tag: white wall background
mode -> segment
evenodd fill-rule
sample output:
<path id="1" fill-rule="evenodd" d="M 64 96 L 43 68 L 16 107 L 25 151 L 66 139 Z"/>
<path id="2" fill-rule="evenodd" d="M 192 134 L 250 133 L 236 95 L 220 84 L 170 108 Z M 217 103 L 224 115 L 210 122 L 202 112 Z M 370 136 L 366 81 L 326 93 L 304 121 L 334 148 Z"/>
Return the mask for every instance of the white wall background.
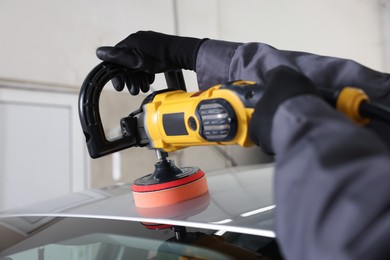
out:
<path id="1" fill-rule="evenodd" d="M 207 37 L 238 41 L 260 41 L 268 43 L 278 48 L 300 50 L 354 59 L 375 69 L 382 70 L 384 66 L 384 43 L 382 33 L 381 9 L 389 0 L 297 0 L 293 1 L 279 0 L 270 1 L 264 0 L 148 0 L 139 1 L 119 0 L 111 2 L 100 0 L 70 0 L 66 1 L 54 0 L 0 0 L 0 58 L 0 78 L 28 81 L 36 81 L 78 87 L 87 73 L 98 61 L 93 53 L 98 46 L 115 44 L 132 32 L 144 29 L 201 37 Z M 387 25 L 389 18 L 385 17 Z"/>
<path id="2" fill-rule="evenodd" d="M 168 0 L 117 1 L 89 0 L 36 0 L 32 1 L 26 0 L 0 0 L 0 39 L 1 45 L 0 56 L 2 61 L 0 65 L 0 78 L 34 81 L 78 87 L 88 72 L 99 61 L 95 57 L 95 49 L 100 45 L 114 44 L 131 32 L 142 29 L 160 30 L 169 33 L 173 33 L 173 14 L 172 1 Z"/>
<path id="3" fill-rule="evenodd" d="M 92 0 L 0 0 L 0 89 L 17 89 L 23 95 L 34 96 L 38 93 L 37 102 L 45 104 L 48 94 L 72 95 L 67 104 L 71 107 L 77 105 L 77 92 L 85 76 L 99 61 L 95 56 L 95 49 L 102 45 L 113 45 L 131 33 L 140 30 L 154 30 L 166 33 L 244 42 L 253 41 L 261 41 L 282 49 L 305 51 L 326 55 L 337 56 L 356 60 L 371 68 L 390 72 L 390 0 L 275 0 L 271 1 L 263 0 L 118 0 L 114 1 Z M 111 158 L 92 163 L 95 179 L 88 176 L 88 161 L 83 164 L 74 159 L 66 160 L 74 174 L 80 173 L 85 178 L 72 178 L 78 182 L 72 184 L 78 188 L 73 189 L 63 186 L 63 193 L 91 186 L 91 178 L 93 187 L 121 181 L 130 181 L 132 177 L 125 175 L 115 180 L 111 176 Z M 40 178 L 45 186 L 48 178 L 55 160 L 48 161 L 48 152 L 55 154 L 68 149 L 70 153 L 69 158 L 86 156 L 82 138 L 71 139 L 71 147 L 63 142 L 54 145 L 50 142 L 50 149 L 36 147 L 38 164 L 42 166 L 39 170 L 45 173 Z M 189 149 L 173 156 L 184 164 L 195 164 L 208 169 L 228 166 L 225 158 L 218 155 L 212 150 L 207 150 L 209 161 L 197 159 L 206 151 L 195 149 Z M 28 190 L 29 185 L 23 183 L 23 172 L 14 167 L 20 176 L 7 184 L 11 173 L 0 166 L 0 181 L 7 187 L 2 190 L 12 190 L 13 185 L 26 185 L 19 190 L 25 190 L 26 198 L 35 199 L 32 190 Z M 126 152 L 124 161 L 137 172 L 146 173 L 142 161 L 155 161 L 150 158 L 150 153 L 141 154 L 139 150 Z M 10 165 L 28 161 L 27 154 L 13 152 L 0 148 L 1 163 Z M 0 95 L 0 124 L 7 124 L 5 136 L 13 131 L 11 122 L 4 120 L 15 114 L 17 110 L 6 112 L 5 105 L 11 99 Z M 248 154 L 235 147 L 228 147 L 224 150 L 240 163 L 249 163 L 253 161 Z M 35 127 L 29 138 L 53 134 L 50 138 L 59 138 L 43 124 Z M 191 91 L 196 89 L 195 73 L 185 72 L 188 87 Z M 127 107 L 127 98 L 113 98 L 110 102 L 120 107 Z M 12 200 L 5 202 L 5 198 L 11 193 L 4 194 L 0 192 L 0 205 L 13 206 Z M 30 120 L 35 123 L 41 116 L 31 110 Z M 155 83 L 157 88 L 164 84 L 161 76 Z M 76 132 L 73 126 L 68 125 L 69 129 L 64 131 Z M 113 106 L 105 114 L 116 113 Z M 18 92 L 14 92 L 11 98 L 18 98 Z M 53 196 L 49 188 L 45 196 Z M 37 146 L 32 143 L 23 145 Z M 16 137 L 12 142 L 19 142 Z M 137 162 L 132 161 L 133 156 Z"/>
<path id="4" fill-rule="evenodd" d="M 84 138 L 80 135 L 77 104 L 73 101 L 78 97 L 74 93 L 68 92 L 27 91 L 17 88 L 4 88 L 0 83 L 0 117 L 1 121 L 0 138 L 0 209 L 10 208 L 45 199 L 49 197 L 62 195 L 70 192 L 82 190 L 88 187 L 89 177 L 86 167 L 86 157 L 81 144 Z"/>

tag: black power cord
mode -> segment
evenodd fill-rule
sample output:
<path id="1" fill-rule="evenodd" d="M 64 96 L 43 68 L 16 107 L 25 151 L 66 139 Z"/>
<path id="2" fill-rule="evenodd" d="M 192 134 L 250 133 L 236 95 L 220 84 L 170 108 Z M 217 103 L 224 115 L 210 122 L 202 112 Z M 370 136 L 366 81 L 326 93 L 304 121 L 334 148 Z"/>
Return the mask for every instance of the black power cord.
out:
<path id="1" fill-rule="evenodd" d="M 345 110 L 341 112 L 351 113 L 363 119 L 372 119 L 384 122 L 385 123 L 390 124 L 390 108 L 386 106 L 376 103 L 369 101 L 368 97 L 362 90 L 348 87 L 338 90 L 330 89 L 318 88 L 318 90 L 323 99 L 331 105 L 339 110 Z M 353 99 L 357 100 L 357 106 L 350 105 L 355 101 Z M 349 90 L 352 94 L 344 94 Z M 345 107 L 340 109 L 341 105 L 345 105 Z M 344 102 L 344 104 L 340 105 L 340 102 Z M 349 89 L 346 91 L 344 90 Z M 342 97 L 340 96 L 345 95 Z"/>

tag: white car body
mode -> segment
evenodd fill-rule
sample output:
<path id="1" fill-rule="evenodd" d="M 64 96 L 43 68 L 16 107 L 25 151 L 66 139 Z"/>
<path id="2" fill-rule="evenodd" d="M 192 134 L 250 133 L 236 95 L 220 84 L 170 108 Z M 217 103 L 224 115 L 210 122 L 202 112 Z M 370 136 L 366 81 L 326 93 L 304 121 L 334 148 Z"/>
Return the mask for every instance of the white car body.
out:
<path id="1" fill-rule="evenodd" d="M 90 234 L 118 234 L 114 227 L 119 222 L 122 226 L 131 225 L 133 231 L 138 234 L 144 230 L 148 233 L 147 237 L 153 237 L 154 231 L 158 238 L 158 232 L 163 232 L 164 236 L 173 235 L 172 231 L 147 230 L 144 226 L 153 227 L 175 226 L 198 230 L 206 230 L 210 233 L 218 235 L 229 233 L 243 234 L 271 240 L 275 239 L 273 216 L 275 208 L 273 200 L 273 165 L 259 165 L 235 167 L 206 173 L 208 185 L 208 193 L 199 197 L 180 203 L 163 208 L 151 209 L 140 209 L 135 206 L 131 191 L 131 184 L 121 185 L 71 194 L 33 205 L 27 208 L 10 210 L 0 213 L 0 259 L 29 259 L 20 257 L 25 252 L 34 252 L 33 255 L 46 245 L 69 243 L 63 241 L 75 241 Z M 72 231 L 76 223 L 100 222 L 107 223 L 94 228 L 87 228 L 88 224 L 83 225 Z M 57 225 L 66 230 L 57 233 L 49 231 Z M 62 259 L 101 259 L 101 257 L 67 258 Z M 106 241 L 108 237 L 99 235 L 95 243 L 100 239 Z M 71 226 L 66 226 L 67 221 L 72 222 Z M 111 223 L 115 223 L 111 232 L 110 229 Z M 120 228 L 119 229 L 120 236 L 124 234 Z M 140 239 L 145 236 L 136 237 Z M 46 258 L 35 258 L 40 260 Z M 85 226 L 86 230 L 82 230 Z"/>

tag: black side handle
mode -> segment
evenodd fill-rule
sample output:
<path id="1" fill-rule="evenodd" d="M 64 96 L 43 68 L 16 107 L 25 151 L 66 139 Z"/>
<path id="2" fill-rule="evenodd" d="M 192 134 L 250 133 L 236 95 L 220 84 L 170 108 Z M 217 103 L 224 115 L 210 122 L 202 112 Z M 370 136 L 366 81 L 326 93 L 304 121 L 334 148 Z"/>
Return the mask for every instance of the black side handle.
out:
<path id="1" fill-rule="evenodd" d="M 79 96 L 79 115 L 89 154 L 92 158 L 96 158 L 122 150 L 136 145 L 136 136 L 127 135 L 113 140 L 107 140 L 104 131 L 100 114 L 99 103 L 101 93 L 106 83 L 116 76 L 126 73 L 128 69 L 124 67 L 104 62 L 96 66 L 87 76 L 82 84 Z"/>
<path id="2" fill-rule="evenodd" d="M 112 140 L 107 140 L 104 131 L 100 114 L 99 103 L 101 93 L 105 85 L 114 77 L 125 74 L 129 69 L 125 67 L 105 62 L 103 62 L 98 65 L 88 74 L 83 83 L 79 95 L 79 116 L 83 132 L 84 133 L 89 154 L 93 158 L 97 158 L 138 145 L 136 129 L 137 129 L 137 121 L 134 117 L 126 121 L 126 129 L 132 129 L 135 131 L 122 131 L 122 136 Z M 182 70 L 165 72 L 166 80 L 169 88 L 180 89 L 185 90 L 185 85 Z"/>

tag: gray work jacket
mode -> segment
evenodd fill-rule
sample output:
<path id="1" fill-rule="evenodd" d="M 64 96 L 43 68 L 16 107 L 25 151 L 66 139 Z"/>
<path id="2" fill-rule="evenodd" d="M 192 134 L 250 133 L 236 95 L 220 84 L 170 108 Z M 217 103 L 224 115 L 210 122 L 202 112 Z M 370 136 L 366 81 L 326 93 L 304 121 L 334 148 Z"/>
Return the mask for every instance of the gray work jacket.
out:
<path id="1" fill-rule="evenodd" d="M 276 156 L 275 193 L 276 207 L 276 231 L 280 246 L 286 259 L 390 259 L 390 154 L 389 150 L 390 138 L 390 126 L 374 121 L 366 128 L 356 126 L 318 97 L 303 95 L 288 100 L 279 107 L 273 120 L 272 141 Z M 238 79 L 251 80 L 262 84 L 267 72 L 280 65 L 288 66 L 304 74 L 312 80 L 316 86 L 337 89 L 347 85 L 363 88 L 373 101 L 390 106 L 390 75 L 372 70 L 353 61 L 300 52 L 282 51 L 261 43 L 249 43 L 245 44 L 212 40 L 203 43 L 198 53 L 196 67 L 198 81 L 200 89 Z"/>

